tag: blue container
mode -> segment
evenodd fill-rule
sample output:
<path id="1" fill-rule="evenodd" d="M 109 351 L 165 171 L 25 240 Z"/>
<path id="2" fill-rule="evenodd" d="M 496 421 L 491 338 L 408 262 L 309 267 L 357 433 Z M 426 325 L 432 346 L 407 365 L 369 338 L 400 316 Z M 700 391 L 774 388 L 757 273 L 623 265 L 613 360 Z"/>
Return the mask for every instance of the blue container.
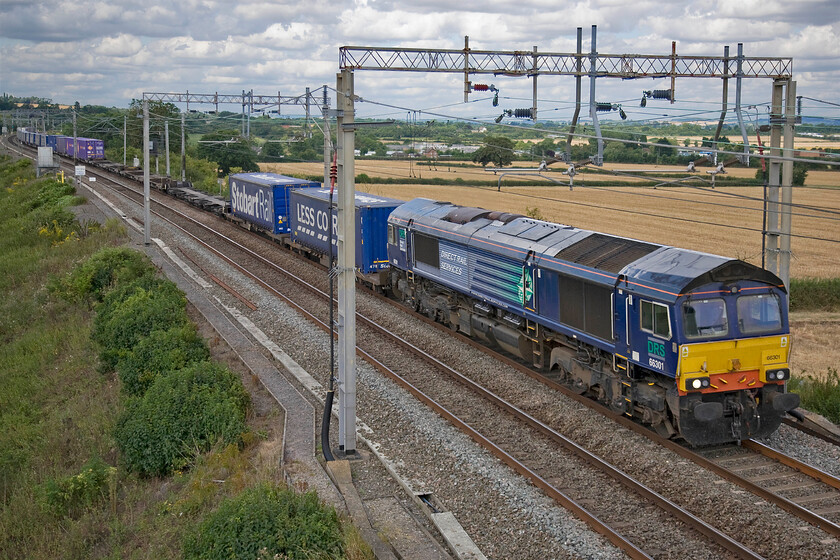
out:
<path id="1" fill-rule="evenodd" d="M 389 266 L 387 251 L 388 217 L 395 208 L 402 205 L 405 201 L 359 192 L 355 192 L 356 222 L 356 255 L 355 264 L 359 271 L 364 274 L 386 270 Z M 334 198 L 334 205 L 331 221 L 329 217 L 329 188 L 297 190 L 291 192 L 291 240 L 324 255 L 328 254 L 329 224 L 332 223 L 334 252 L 337 245 L 337 192 Z"/>
<path id="2" fill-rule="evenodd" d="M 229 181 L 231 204 L 231 210 L 234 215 L 274 234 L 288 234 L 290 230 L 289 222 L 290 216 L 289 192 L 295 189 L 311 189 L 321 187 L 321 183 L 270 173 L 242 173 L 229 176 Z"/>

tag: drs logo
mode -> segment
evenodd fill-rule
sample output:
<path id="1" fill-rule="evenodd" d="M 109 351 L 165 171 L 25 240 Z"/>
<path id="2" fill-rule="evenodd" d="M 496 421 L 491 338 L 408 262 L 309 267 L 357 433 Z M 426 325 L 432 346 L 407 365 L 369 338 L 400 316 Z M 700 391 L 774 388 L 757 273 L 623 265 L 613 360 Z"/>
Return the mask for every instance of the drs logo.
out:
<path id="1" fill-rule="evenodd" d="M 665 345 L 661 343 L 655 341 L 649 340 L 647 344 L 647 348 L 648 354 L 655 355 L 664 358 L 666 355 Z"/>

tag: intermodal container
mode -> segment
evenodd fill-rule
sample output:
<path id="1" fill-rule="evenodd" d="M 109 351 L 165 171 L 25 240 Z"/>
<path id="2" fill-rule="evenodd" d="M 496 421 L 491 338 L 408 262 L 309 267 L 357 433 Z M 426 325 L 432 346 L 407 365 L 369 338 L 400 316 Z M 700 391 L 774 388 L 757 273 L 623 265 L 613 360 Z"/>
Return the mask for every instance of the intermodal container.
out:
<path id="1" fill-rule="evenodd" d="M 59 136 L 57 140 L 57 151 L 61 154 L 69 157 L 73 157 L 74 153 L 74 138 L 65 136 Z"/>
<path id="2" fill-rule="evenodd" d="M 388 268 L 387 242 L 388 228 L 388 217 L 395 208 L 402 205 L 405 201 L 359 192 L 355 192 L 356 268 L 364 274 L 380 271 Z M 337 245 L 337 203 L 335 197 L 333 202 L 332 217 L 330 218 L 330 199 L 329 188 L 297 190 L 291 192 L 291 237 L 294 242 L 325 255 L 329 250 L 329 227 L 333 228 L 333 244 L 335 252 Z"/>
<path id="3" fill-rule="evenodd" d="M 275 234 L 288 234 L 290 230 L 289 222 L 290 210 L 289 194 L 293 189 L 312 189 L 321 187 L 321 183 L 270 173 L 241 173 L 230 175 L 229 180 L 229 186 L 231 202 L 231 212 L 236 216 L 246 221 Z"/>
<path id="4" fill-rule="evenodd" d="M 104 143 L 102 139 L 82 138 L 77 138 L 77 148 L 78 150 L 76 158 L 86 160 L 104 159 Z"/>

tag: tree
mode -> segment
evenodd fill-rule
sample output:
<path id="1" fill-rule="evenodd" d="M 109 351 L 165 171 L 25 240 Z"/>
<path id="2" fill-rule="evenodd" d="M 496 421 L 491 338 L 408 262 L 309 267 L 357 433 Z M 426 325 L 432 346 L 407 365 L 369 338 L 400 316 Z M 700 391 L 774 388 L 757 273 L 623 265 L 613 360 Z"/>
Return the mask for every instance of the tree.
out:
<path id="1" fill-rule="evenodd" d="M 260 171 L 256 161 L 255 153 L 246 139 L 239 137 L 238 130 L 228 129 L 202 135 L 196 154 L 202 158 L 217 162 L 221 176 L 229 174 L 232 167 L 238 167 L 245 171 Z"/>
<path id="2" fill-rule="evenodd" d="M 164 136 L 165 128 L 165 121 L 169 120 L 170 150 L 176 153 L 180 152 L 180 110 L 172 103 L 166 103 L 159 101 L 148 101 L 149 109 L 149 136 L 151 141 L 160 142 L 159 153 L 163 152 L 165 144 Z M 128 135 L 128 145 L 142 149 L 143 127 L 143 119 L 142 100 L 133 99 L 129 106 L 127 123 Z M 122 123 L 119 123 L 119 128 L 122 129 Z"/>
<path id="3" fill-rule="evenodd" d="M 283 157 L 284 153 L 283 146 L 281 142 L 273 141 L 269 141 L 271 142 L 266 142 L 261 151 L 261 156 L 266 159 L 274 160 Z"/>
<path id="4" fill-rule="evenodd" d="M 514 153 L 513 151 L 514 145 L 513 141 L 508 138 L 501 136 L 487 136 L 485 139 L 485 145 L 483 146 L 473 154 L 472 161 L 486 166 L 489 162 L 498 167 L 503 167 L 512 163 Z"/>

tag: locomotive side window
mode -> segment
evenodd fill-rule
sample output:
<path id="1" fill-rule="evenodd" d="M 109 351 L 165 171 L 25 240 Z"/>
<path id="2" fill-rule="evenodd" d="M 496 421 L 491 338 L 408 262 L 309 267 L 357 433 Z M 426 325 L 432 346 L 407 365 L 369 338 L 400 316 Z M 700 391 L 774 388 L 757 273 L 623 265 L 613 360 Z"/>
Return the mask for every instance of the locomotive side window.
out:
<path id="1" fill-rule="evenodd" d="M 728 322 L 725 303 L 720 297 L 715 299 L 695 300 L 687 302 L 683 305 L 685 335 L 689 338 L 710 337 L 722 336 L 728 333 Z"/>
<path id="2" fill-rule="evenodd" d="M 668 307 L 659 303 L 641 300 L 640 304 L 641 310 L 641 329 L 664 338 L 671 338 L 671 333 Z"/>
<path id="3" fill-rule="evenodd" d="M 390 224 L 388 226 L 388 243 L 392 245 L 396 245 L 396 237 L 394 225 Z"/>
<path id="4" fill-rule="evenodd" d="M 414 233 L 413 239 L 414 245 L 414 257 L 417 262 L 423 263 L 438 269 L 440 268 L 439 243 L 438 239 L 418 233 Z"/>
<path id="5" fill-rule="evenodd" d="M 738 324 L 742 334 L 750 334 L 774 331 L 781 328 L 781 315 L 778 297 L 774 294 L 759 294 L 739 297 L 737 301 Z"/>

